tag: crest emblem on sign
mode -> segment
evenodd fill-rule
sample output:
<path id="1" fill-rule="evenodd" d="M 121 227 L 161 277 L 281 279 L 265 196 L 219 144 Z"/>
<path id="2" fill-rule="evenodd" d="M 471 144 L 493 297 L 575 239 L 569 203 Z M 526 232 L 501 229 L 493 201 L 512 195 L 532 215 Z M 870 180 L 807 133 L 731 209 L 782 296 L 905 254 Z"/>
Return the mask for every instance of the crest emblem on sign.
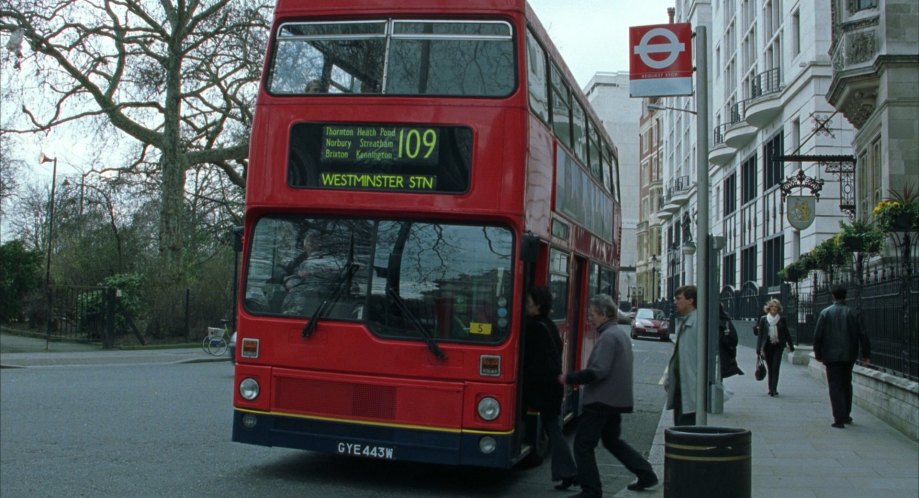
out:
<path id="1" fill-rule="evenodd" d="M 816 198 L 812 196 L 786 196 L 787 206 L 787 218 L 790 225 L 799 230 L 803 230 L 809 227 L 815 219 L 816 213 Z"/>

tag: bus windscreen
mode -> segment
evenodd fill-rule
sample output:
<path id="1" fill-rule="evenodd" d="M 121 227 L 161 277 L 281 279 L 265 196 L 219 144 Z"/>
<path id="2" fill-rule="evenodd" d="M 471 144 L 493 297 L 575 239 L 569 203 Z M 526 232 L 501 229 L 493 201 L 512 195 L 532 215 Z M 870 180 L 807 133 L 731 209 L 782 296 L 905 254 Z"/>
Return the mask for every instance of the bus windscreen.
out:
<path id="1" fill-rule="evenodd" d="M 449 126 L 395 126 L 383 124 L 335 124 L 303 123 L 292 126 L 290 144 L 288 183 L 293 187 L 307 188 L 394 191 L 421 193 L 465 193 L 469 187 L 472 144 L 472 132 L 470 128 Z"/>

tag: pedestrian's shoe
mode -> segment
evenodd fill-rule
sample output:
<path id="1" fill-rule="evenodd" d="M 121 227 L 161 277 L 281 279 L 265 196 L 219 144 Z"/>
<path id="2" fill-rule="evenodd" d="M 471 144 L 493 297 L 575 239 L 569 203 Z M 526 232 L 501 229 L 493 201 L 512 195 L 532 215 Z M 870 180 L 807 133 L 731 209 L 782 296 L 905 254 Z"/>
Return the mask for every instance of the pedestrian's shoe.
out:
<path id="1" fill-rule="evenodd" d="M 852 417 L 847 417 L 847 418 L 844 423 L 848 424 L 852 424 L 853 422 L 853 421 Z"/>
<path id="2" fill-rule="evenodd" d="M 658 484 L 658 479 L 656 475 L 652 475 L 650 479 L 645 480 L 639 479 L 628 485 L 626 489 L 633 491 L 642 491 L 646 489 L 654 486 Z"/>
<path id="3" fill-rule="evenodd" d="M 554 486 L 555 489 L 561 491 L 568 490 L 572 486 L 578 486 L 579 484 L 576 478 L 572 477 L 563 479 L 560 483 Z"/>
<path id="4" fill-rule="evenodd" d="M 832 425 L 832 427 L 837 428 L 843 428 L 845 427 L 844 423 L 840 422 L 834 422 Z"/>

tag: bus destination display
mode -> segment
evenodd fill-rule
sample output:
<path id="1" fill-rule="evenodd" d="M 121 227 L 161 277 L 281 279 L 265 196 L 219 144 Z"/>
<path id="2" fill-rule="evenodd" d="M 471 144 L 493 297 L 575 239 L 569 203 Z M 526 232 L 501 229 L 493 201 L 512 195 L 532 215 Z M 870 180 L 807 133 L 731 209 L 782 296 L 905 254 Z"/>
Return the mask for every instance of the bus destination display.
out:
<path id="1" fill-rule="evenodd" d="M 461 126 L 394 125 L 377 123 L 345 124 L 317 123 L 298 123 L 291 130 L 288 178 L 289 184 L 296 187 L 419 193 L 465 193 L 469 187 L 472 150 L 472 129 Z"/>
<path id="2" fill-rule="evenodd" d="M 324 125 L 320 157 L 321 162 L 344 162 L 352 164 L 371 163 L 375 164 L 398 163 L 422 165 L 433 165 L 437 163 L 439 150 L 440 134 L 438 129 L 426 127 L 403 127 L 372 125 L 358 126 Z"/>

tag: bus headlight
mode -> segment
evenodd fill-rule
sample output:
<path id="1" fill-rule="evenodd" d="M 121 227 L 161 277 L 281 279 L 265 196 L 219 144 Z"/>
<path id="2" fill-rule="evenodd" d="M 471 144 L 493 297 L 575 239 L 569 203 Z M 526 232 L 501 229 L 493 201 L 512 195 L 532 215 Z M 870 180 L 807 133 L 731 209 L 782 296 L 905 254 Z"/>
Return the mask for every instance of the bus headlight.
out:
<path id="1" fill-rule="evenodd" d="M 477 411 L 479 416 L 486 421 L 494 421 L 500 414 L 500 404 L 495 398 L 488 396 L 480 399 L 477 405 Z"/>
<path id="2" fill-rule="evenodd" d="M 255 379 L 251 378 L 245 378 L 240 382 L 239 387 L 239 392 L 242 398 L 251 401 L 257 398 L 259 394 L 259 384 Z"/>

